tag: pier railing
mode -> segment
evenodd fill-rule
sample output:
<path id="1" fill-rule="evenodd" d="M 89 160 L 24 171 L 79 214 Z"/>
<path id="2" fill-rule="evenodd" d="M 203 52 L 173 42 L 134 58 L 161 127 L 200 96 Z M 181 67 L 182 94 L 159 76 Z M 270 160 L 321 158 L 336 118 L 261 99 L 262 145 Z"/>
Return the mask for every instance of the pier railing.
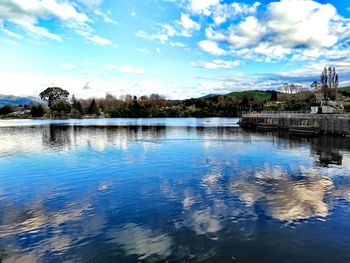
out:
<path id="1" fill-rule="evenodd" d="M 263 111 L 261 112 L 242 112 L 242 115 L 240 119 L 240 125 L 247 127 L 256 127 L 260 124 L 272 123 L 280 129 L 288 130 L 292 127 L 296 126 L 300 126 L 306 119 L 311 127 L 317 128 L 320 133 L 329 134 L 350 135 L 350 113 L 336 114 L 317 114 L 308 112 L 294 111 Z"/>
<path id="2" fill-rule="evenodd" d="M 310 118 L 314 116 L 320 116 L 319 114 L 311 113 L 309 112 L 311 111 L 263 111 L 259 112 L 242 112 L 242 117 L 293 117 L 306 118 Z M 349 113 L 345 113 L 343 114 L 332 114 L 333 116 L 342 117 L 350 117 L 350 115 Z"/>

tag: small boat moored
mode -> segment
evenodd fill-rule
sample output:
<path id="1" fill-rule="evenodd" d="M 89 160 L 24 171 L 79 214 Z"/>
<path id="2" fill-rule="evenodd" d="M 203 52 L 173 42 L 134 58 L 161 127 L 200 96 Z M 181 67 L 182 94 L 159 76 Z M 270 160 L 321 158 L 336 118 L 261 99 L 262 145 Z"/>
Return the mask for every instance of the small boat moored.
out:
<path id="1" fill-rule="evenodd" d="M 316 127 L 310 125 L 308 120 L 302 120 L 300 125 L 295 126 L 291 126 L 289 129 L 290 134 L 297 135 L 309 135 L 311 136 L 316 135 L 319 133 L 319 129 Z"/>
<path id="2" fill-rule="evenodd" d="M 277 123 L 273 123 L 273 119 L 271 118 L 267 118 L 264 123 L 258 123 L 257 125 L 257 129 L 262 130 L 276 130 L 278 129 L 278 125 Z"/>

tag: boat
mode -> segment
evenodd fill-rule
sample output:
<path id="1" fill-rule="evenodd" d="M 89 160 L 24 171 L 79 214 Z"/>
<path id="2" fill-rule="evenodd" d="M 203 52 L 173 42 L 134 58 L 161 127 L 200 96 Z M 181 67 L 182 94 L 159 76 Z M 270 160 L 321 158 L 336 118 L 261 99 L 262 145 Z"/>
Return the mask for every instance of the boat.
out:
<path id="1" fill-rule="evenodd" d="M 310 125 L 308 120 L 302 120 L 300 125 L 295 126 L 291 126 L 289 129 L 290 134 L 297 135 L 309 135 L 311 136 L 319 134 L 319 129 L 316 127 Z"/>
<path id="2" fill-rule="evenodd" d="M 253 128 L 257 125 L 256 124 L 249 122 L 239 121 L 238 123 L 241 128 Z"/>
<path id="3" fill-rule="evenodd" d="M 257 129 L 262 130 L 269 130 L 269 131 L 273 130 L 277 130 L 278 128 L 278 124 L 274 123 L 273 124 L 273 119 L 271 118 L 267 118 L 264 123 L 258 123 L 257 125 Z"/>

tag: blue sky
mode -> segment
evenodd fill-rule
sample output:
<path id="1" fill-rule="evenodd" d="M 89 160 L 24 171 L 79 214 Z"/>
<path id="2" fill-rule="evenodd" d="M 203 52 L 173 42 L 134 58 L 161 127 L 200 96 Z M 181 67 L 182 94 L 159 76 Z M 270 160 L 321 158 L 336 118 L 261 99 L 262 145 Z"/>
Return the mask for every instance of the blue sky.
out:
<path id="1" fill-rule="evenodd" d="M 257 89 L 275 89 L 285 82 L 293 82 L 309 87 L 311 82 L 318 79 L 324 66 L 335 66 L 340 76 L 341 86 L 350 85 L 350 2 L 341 0 L 329 0 L 231 1 L 208 0 L 27 0 L 0 0 L 0 94 L 36 95 L 48 86 L 59 86 L 82 98 L 104 96 L 107 92 L 117 96 L 126 94 L 143 95 L 158 93 L 169 98 L 182 98 L 197 97 L 211 93 L 225 93 L 238 90 Z"/>

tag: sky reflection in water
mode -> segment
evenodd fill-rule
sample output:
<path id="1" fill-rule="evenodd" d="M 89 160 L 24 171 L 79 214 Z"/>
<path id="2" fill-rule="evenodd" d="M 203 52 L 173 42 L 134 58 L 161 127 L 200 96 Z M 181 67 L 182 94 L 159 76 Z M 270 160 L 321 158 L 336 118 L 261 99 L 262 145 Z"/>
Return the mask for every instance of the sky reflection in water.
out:
<path id="1" fill-rule="evenodd" d="M 350 143 L 349 139 L 329 137 L 311 138 L 289 138 L 286 134 L 245 132 L 236 127 L 230 127 L 234 120 L 225 119 L 221 128 L 205 124 L 215 120 L 158 120 L 156 125 L 148 120 L 141 126 L 112 126 L 105 124 L 92 127 L 75 123 L 68 125 L 45 125 L 6 127 L 0 129 L 0 248 L 6 251 L 5 262 L 114 262 L 157 261 L 182 262 L 298 262 L 350 262 L 350 208 Z"/>

